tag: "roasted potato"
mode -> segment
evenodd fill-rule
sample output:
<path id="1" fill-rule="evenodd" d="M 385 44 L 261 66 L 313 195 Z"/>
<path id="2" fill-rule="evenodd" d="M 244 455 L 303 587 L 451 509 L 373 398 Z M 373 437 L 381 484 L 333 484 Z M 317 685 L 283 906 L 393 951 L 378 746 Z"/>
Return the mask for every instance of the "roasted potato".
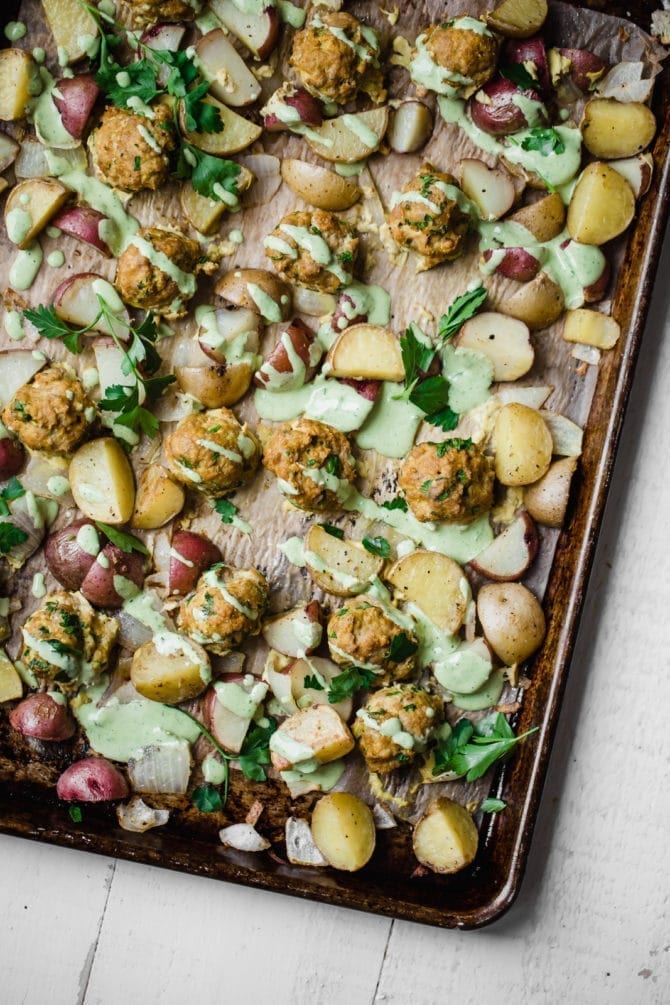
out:
<path id="1" fill-rule="evenodd" d="M 565 341 L 594 346 L 601 349 L 609 349 L 614 347 L 619 339 L 621 332 L 620 326 L 615 319 L 598 311 L 582 308 L 566 312 L 563 334 Z"/>
<path id="2" fill-rule="evenodd" d="M 481 588 L 477 597 L 477 612 L 486 640 L 499 658 L 508 666 L 523 662 L 539 648 L 545 636 L 546 626 L 543 610 L 533 593 L 519 582 L 489 583 Z"/>
<path id="3" fill-rule="evenodd" d="M 376 840 L 376 833 L 374 821 L 370 808 L 357 796 L 343 791 L 326 795 L 319 800 L 314 809 L 311 822 L 312 835 L 317 848 L 332 867 L 344 871 L 353 872 L 362 868 L 368 863 L 374 852 Z"/>
<path id="4" fill-rule="evenodd" d="M 415 855 L 420 863 L 434 872 L 445 874 L 455 873 L 470 865 L 476 856 L 478 845 L 478 831 L 470 814 L 463 806 L 446 797 L 439 797 L 429 804 L 425 812 L 416 824 L 413 835 L 413 846 Z"/>
<path id="5" fill-rule="evenodd" d="M 331 347 L 326 358 L 329 376 L 362 380 L 384 380 L 400 382 L 405 377 L 399 339 L 389 330 L 377 325 L 362 323 L 347 328 L 341 333 Z"/>
<path id="6" fill-rule="evenodd" d="M 216 294 L 237 306 L 250 309 L 259 313 L 269 322 L 287 321 L 291 316 L 292 310 L 291 287 L 269 271 L 260 269 L 236 269 L 225 273 L 218 281 L 215 288 Z"/>
<path id="7" fill-rule="evenodd" d="M 584 145 L 591 154 L 598 158 L 611 159 L 631 157 L 640 153 L 650 144 L 656 131 L 656 120 L 654 114 L 645 104 L 637 102 L 622 102 L 609 98 L 592 98 L 585 107 L 581 125 Z"/>
<path id="8" fill-rule="evenodd" d="M 547 425 L 538 411 L 520 403 L 510 403 L 503 406 L 496 419 L 492 440 L 495 453 L 495 469 L 497 478 L 503 485 L 516 486 L 532 484 L 544 475 L 549 467 L 553 451 L 553 440 Z"/>
<path id="9" fill-rule="evenodd" d="M 310 205 L 322 209 L 332 211 L 340 211 L 348 209 L 360 199 L 361 189 L 355 180 L 345 178 L 326 168 L 303 160 L 287 158 L 281 162 L 281 174 L 284 181 L 292 191 Z"/>
<path id="10" fill-rule="evenodd" d="M 75 502 L 84 515 L 92 520 L 112 524 L 123 524 L 129 520 L 133 512 L 135 500 L 135 486 L 132 468 L 126 454 L 118 441 L 112 437 L 104 437 L 87 443 L 78 449 L 72 458 L 69 469 L 68 478 Z"/>
<path id="11" fill-rule="evenodd" d="M 394 587 L 394 595 L 398 600 L 415 603 L 432 622 L 440 628 L 455 634 L 462 626 L 471 598 L 469 583 L 461 567 L 452 559 L 440 553 L 426 550 L 416 550 L 396 561 L 384 578 Z"/>
<path id="12" fill-rule="evenodd" d="M 315 524 L 310 527 L 305 540 L 305 559 L 307 568 L 316 584 L 325 591 L 340 596 L 353 596 L 363 591 L 380 572 L 383 566 L 383 559 L 368 552 L 357 542 L 343 540 L 331 535 L 321 525 Z"/>
<path id="13" fill-rule="evenodd" d="M 174 481 L 164 467 L 153 464 L 143 470 L 138 481 L 134 508 L 130 522 L 133 528 L 145 530 L 153 530 L 163 526 L 180 513 L 185 503 L 185 492 L 181 485 Z"/>
<path id="14" fill-rule="evenodd" d="M 284 720 L 279 728 L 270 738 L 270 746 L 272 765 L 278 770 L 286 770 L 306 760 L 315 760 L 322 765 L 345 756 L 354 748 L 354 739 L 349 729 L 333 706 L 329 704 L 318 704 L 300 710 Z"/>
<path id="15" fill-rule="evenodd" d="M 546 526 L 559 528 L 563 525 L 568 504 L 572 477 L 577 466 L 577 457 L 566 457 L 553 462 L 544 476 L 532 485 L 526 486 L 524 493 L 524 502 L 531 517 L 538 522 Z"/>
<path id="16" fill-rule="evenodd" d="M 325 120 L 321 126 L 312 129 L 306 139 L 312 150 L 325 160 L 343 163 L 354 163 L 365 159 L 378 149 L 386 131 L 388 120 L 388 107 L 380 107 L 356 114 L 357 126 L 356 131 L 352 130 L 349 115 L 341 115 L 334 118 Z"/>
<path id="17" fill-rule="evenodd" d="M 37 64 L 30 54 L 19 48 L 0 49 L 0 121 L 16 121 L 24 116 L 32 96 L 39 94 L 41 84 Z"/>
<path id="18" fill-rule="evenodd" d="M 157 633 L 154 639 L 141 645 L 133 655 L 130 676 L 135 689 L 145 698 L 166 704 L 176 704 L 195 698 L 204 691 L 211 678 L 210 662 L 207 652 L 200 646 L 191 640 L 172 632 Z"/>
<path id="19" fill-rule="evenodd" d="M 498 308 L 500 312 L 515 318 L 525 323 L 531 331 L 536 331 L 550 326 L 559 318 L 565 306 L 563 293 L 560 287 L 544 272 L 540 272 L 533 280 L 524 284 L 514 293 L 499 304 Z"/>
<path id="20" fill-rule="evenodd" d="M 596 161 L 591 163 L 584 169 L 572 194 L 567 215 L 567 229 L 573 239 L 587 245 L 602 245 L 621 234 L 631 224 L 635 211 L 635 198 L 632 188 L 620 173 L 605 163 Z"/>

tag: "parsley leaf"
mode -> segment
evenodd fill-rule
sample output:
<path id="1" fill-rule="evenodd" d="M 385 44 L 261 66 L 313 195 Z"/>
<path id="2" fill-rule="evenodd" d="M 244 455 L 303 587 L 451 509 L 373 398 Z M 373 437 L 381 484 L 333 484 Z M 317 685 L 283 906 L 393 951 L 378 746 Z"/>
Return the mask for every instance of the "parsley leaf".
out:
<path id="1" fill-rule="evenodd" d="M 342 529 L 327 523 L 321 523 L 320 525 L 324 530 L 328 534 L 340 540 L 344 540 L 344 530 Z"/>
<path id="2" fill-rule="evenodd" d="M 370 553 L 385 558 L 389 558 L 391 551 L 390 545 L 387 539 L 381 536 L 364 537 L 361 542 L 364 548 Z"/>
<path id="3" fill-rule="evenodd" d="M 206 813 L 215 812 L 223 809 L 223 802 L 220 794 L 216 788 L 210 784 L 205 784 L 194 789 L 192 796 L 192 803 L 201 811 Z"/>
<path id="4" fill-rule="evenodd" d="M 319 691 L 323 691 L 324 687 L 323 685 L 316 675 L 306 675 L 303 680 L 303 687 Z"/>
<path id="5" fill-rule="evenodd" d="M 418 644 L 408 637 L 404 632 L 400 632 L 392 638 L 391 643 L 389 657 L 392 662 L 396 663 L 400 663 L 412 656 L 418 650 Z"/>
<path id="6" fill-rule="evenodd" d="M 27 540 L 28 534 L 22 529 L 9 522 L 0 522 L 0 554 L 7 555 L 14 547 L 23 543 Z"/>
<path id="7" fill-rule="evenodd" d="M 522 63 L 515 63 L 500 67 L 498 72 L 501 76 L 517 85 L 522 90 L 536 90 L 538 86 L 538 82 Z"/>
<path id="8" fill-rule="evenodd" d="M 454 411 L 448 405 L 425 417 L 425 421 L 440 428 L 445 431 L 449 431 L 453 429 L 458 425 L 459 419 L 459 414 Z"/>
<path id="9" fill-rule="evenodd" d="M 479 811 L 485 813 L 495 813 L 503 811 L 507 805 L 504 801 L 490 797 L 484 799 L 479 807 Z"/>
<path id="10" fill-rule="evenodd" d="M 68 808 L 68 814 L 71 820 L 75 823 L 81 823 L 83 818 L 82 810 L 80 806 L 76 804 L 71 804 Z"/>
<path id="11" fill-rule="evenodd" d="M 10 509 L 7 503 L 16 499 L 23 497 L 25 494 L 25 490 L 19 481 L 16 477 L 12 477 L 4 488 L 0 492 L 0 516 L 6 516 L 10 515 Z"/>
<path id="12" fill-rule="evenodd" d="M 532 152 L 538 152 L 542 157 L 547 157 L 553 154 L 562 154 L 565 150 L 565 144 L 560 135 L 554 128 L 550 127 L 547 128 L 538 127 L 530 129 L 520 144 L 521 149 Z M 511 140 L 519 145 L 511 136 Z"/>
<path id="13" fill-rule="evenodd" d="M 438 337 L 443 343 L 449 340 L 462 327 L 464 323 L 475 315 L 486 301 L 488 294 L 484 286 L 479 286 L 457 297 L 441 317 L 438 328 Z"/>
<path id="14" fill-rule="evenodd" d="M 263 726 L 256 724 L 252 725 L 248 732 L 237 760 L 244 775 L 247 779 L 255 781 L 266 781 L 266 775 L 263 765 L 270 764 L 269 740 L 277 728 L 276 720 L 268 716 L 268 726 Z"/>
<path id="15" fill-rule="evenodd" d="M 217 499 L 214 503 L 214 510 L 221 516 L 222 523 L 229 524 L 233 523 L 234 519 L 238 512 L 237 508 L 230 500 L 224 499 Z"/>
<path id="16" fill-rule="evenodd" d="M 101 522 L 95 521 L 96 526 L 108 539 L 111 543 L 126 553 L 138 552 L 144 555 L 149 555 L 149 551 L 143 543 L 133 536 L 123 533 L 117 528 Z"/>
<path id="17" fill-rule="evenodd" d="M 480 779 L 494 763 L 506 757 L 519 741 L 536 731 L 540 727 L 535 727 L 523 734 L 516 736 L 502 713 L 492 713 L 475 724 L 466 719 L 459 720 L 451 734 L 443 744 L 438 745 L 434 750 L 435 764 L 432 775 L 439 775 L 447 771 L 453 772 L 460 777 L 464 775 L 468 782 Z"/>
<path id="18" fill-rule="evenodd" d="M 328 695 L 329 703 L 334 704 L 351 697 L 361 689 L 369 687 L 376 679 L 376 672 L 363 668 L 352 666 L 331 679 Z"/>
<path id="19" fill-rule="evenodd" d="M 450 385 L 444 377 L 436 375 L 427 379 L 414 388 L 409 397 L 410 401 L 423 411 L 429 415 L 443 408 L 448 405 Z"/>
<path id="20" fill-rule="evenodd" d="M 71 353 L 78 355 L 83 349 L 81 338 L 82 331 L 74 331 L 58 318 L 53 307 L 48 307 L 40 305 L 34 309 L 27 309 L 23 311 L 24 317 L 35 326 L 41 335 L 49 339 L 60 338 Z"/>
<path id="21" fill-rule="evenodd" d="M 339 476 L 341 472 L 341 462 L 340 457 L 334 454 L 330 454 L 327 458 L 323 466 L 324 470 L 329 474 L 336 476 Z"/>
<path id="22" fill-rule="evenodd" d="M 415 334 L 415 328 L 412 324 L 400 338 L 401 355 L 405 372 L 405 382 L 409 393 L 419 378 L 421 372 L 426 372 L 434 359 L 435 351 L 432 346 L 424 344 Z"/>
<path id="23" fill-rule="evenodd" d="M 397 510 L 404 512 L 408 512 L 408 506 L 407 501 L 402 497 L 398 496 L 390 500 L 381 503 L 381 507 L 390 511 Z"/>
<path id="24" fill-rule="evenodd" d="M 221 191 L 223 190 L 235 197 L 236 205 L 238 194 L 237 180 L 240 173 L 240 166 L 232 161 L 205 153 L 189 143 L 184 142 L 181 146 L 176 169 L 176 177 L 184 179 L 190 178 L 195 191 L 208 198 L 221 201 Z"/>

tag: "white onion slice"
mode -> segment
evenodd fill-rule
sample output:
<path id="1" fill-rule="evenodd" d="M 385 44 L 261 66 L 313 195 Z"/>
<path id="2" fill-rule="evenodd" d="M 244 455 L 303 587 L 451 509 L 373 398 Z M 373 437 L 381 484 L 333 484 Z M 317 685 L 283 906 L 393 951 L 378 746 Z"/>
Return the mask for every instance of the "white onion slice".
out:
<path id="1" fill-rule="evenodd" d="M 21 179 L 53 176 L 53 172 L 49 166 L 46 153 L 47 149 L 43 144 L 31 138 L 27 138 L 22 142 L 14 167 L 17 178 Z M 80 146 L 75 149 L 57 150 L 57 157 L 65 160 L 70 164 L 72 169 L 82 170 L 86 168 L 87 162 L 85 151 Z"/>
<path id="2" fill-rule="evenodd" d="M 246 823 L 238 823 L 219 830 L 219 838 L 225 846 L 241 851 L 255 853 L 267 850 L 270 846 L 270 842 L 256 831 L 254 827 Z"/>
<path id="3" fill-rule="evenodd" d="M 264 154 L 251 154 L 237 158 L 238 162 L 249 169 L 254 175 L 256 180 L 248 190 L 242 195 L 242 204 L 247 208 L 268 204 L 281 185 L 280 162 L 277 157 L 263 153 Z"/>
<path id="4" fill-rule="evenodd" d="M 128 803 L 117 805 L 117 817 L 119 824 L 124 830 L 136 833 L 142 833 L 153 828 L 163 826 L 167 823 L 170 815 L 169 810 L 149 807 L 139 796 L 133 796 Z"/>
<path id="5" fill-rule="evenodd" d="M 336 299 L 332 294 L 315 291 L 299 286 L 294 286 L 293 294 L 294 292 L 293 300 L 296 311 L 314 317 L 320 317 L 334 313 L 336 306 Z"/>
<path id="6" fill-rule="evenodd" d="M 529 407 L 539 409 L 544 403 L 553 391 L 552 386 L 533 386 L 517 387 L 512 385 L 498 387 L 496 391 L 496 397 L 502 404 L 515 403 L 525 404 Z"/>
<path id="7" fill-rule="evenodd" d="M 579 361 L 584 362 L 590 365 L 596 365 L 600 362 L 601 356 L 601 351 L 597 346 L 579 344 L 574 346 L 571 352 L 571 356 Z"/>
<path id="8" fill-rule="evenodd" d="M 577 457 L 581 455 L 582 451 L 583 431 L 581 427 L 565 416 L 543 410 L 540 413 L 548 427 L 553 439 L 553 453 L 558 456 L 565 457 Z"/>
<path id="9" fill-rule="evenodd" d="M 286 819 L 285 834 L 287 857 L 291 864 L 302 866 L 317 867 L 323 867 L 329 865 L 315 844 L 309 823 L 305 820 L 293 817 Z"/>
<path id="10" fill-rule="evenodd" d="M 380 830 L 391 829 L 397 827 L 397 821 L 389 810 L 380 803 L 376 803 L 372 808 L 372 813 L 376 829 Z"/>
<path id="11" fill-rule="evenodd" d="M 116 616 L 120 626 L 119 642 L 122 647 L 133 652 L 142 644 L 152 639 L 153 633 L 149 628 L 122 609 Z"/>
<path id="12" fill-rule="evenodd" d="M 186 794 L 191 768 L 191 759 L 189 743 L 179 741 L 172 743 L 165 743 L 144 747 L 139 758 L 128 760 L 128 771 L 133 789 L 139 793 Z"/>

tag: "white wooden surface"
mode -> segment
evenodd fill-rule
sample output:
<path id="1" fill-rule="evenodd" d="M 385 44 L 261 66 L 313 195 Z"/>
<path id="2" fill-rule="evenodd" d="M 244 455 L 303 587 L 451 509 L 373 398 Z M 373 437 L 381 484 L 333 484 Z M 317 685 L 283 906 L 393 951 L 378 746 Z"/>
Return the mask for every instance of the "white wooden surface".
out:
<path id="1" fill-rule="evenodd" d="M 55 848 L 0 836 L 0 999 L 1 1003 L 114 1005 L 233 1002 L 303 1005 L 368 1005 L 375 1002 L 421 1005 L 445 1002 L 532 1005 L 574 1000 L 587 1005 L 661 1005 L 670 1002 L 670 928 L 668 906 L 670 859 L 670 786 L 668 779 L 670 723 L 670 300 L 670 241 L 660 265 L 659 280 L 629 410 L 526 880 L 518 902 L 504 919 L 484 931 L 468 933 L 441 931 Z"/>

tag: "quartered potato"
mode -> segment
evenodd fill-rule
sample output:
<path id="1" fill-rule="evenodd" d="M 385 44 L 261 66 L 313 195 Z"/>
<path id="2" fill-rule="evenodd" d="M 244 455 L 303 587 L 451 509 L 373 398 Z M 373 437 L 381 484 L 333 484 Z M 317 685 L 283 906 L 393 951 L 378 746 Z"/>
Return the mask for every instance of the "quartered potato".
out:
<path id="1" fill-rule="evenodd" d="M 254 143 L 260 136 L 262 132 L 262 128 L 212 97 L 208 97 L 203 100 L 218 109 L 224 128 L 219 132 L 189 132 L 186 128 L 186 117 L 182 104 L 179 111 L 180 127 L 187 141 L 204 152 L 217 156 L 226 157 L 242 150 Z"/>
<path id="2" fill-rule="evenodd" d="M 54 39 L 55 45 L 66 54 L 68 64 L 76 62 L 84 58 L 87 54 L 83 41 L 86 36 L 95 38 L 98 34 L 97 25 L 91 14 L 76 0 L 42 0 L 42 6 Z"/>
<path id="3" fill-rule="evenodd" d="M 503 485 L 518 486 L 531 484 L 543 476 L 549 468 L 553 451 L 553 439 L 550 431 L 539 412 L 520 403 L 509 403 L 501 409 L 496 419 L 492 440 L 495 456 L 495 466 L 496 476 Z"/>
<path id="4" fill-rule="evenodd" d="M 313 579 L 324 591 L 340 596 L 353 596 L 365 590 L 380 572 L 384 563 L 383 559 L 368 552 L 358 543 L 337 538 L 318 525 L 313 525 L 309 530 L 305 539 L 305 557 L 306 565 Z"/>
<path id="5" fill-rule="evenodd" d="M 71 191 L 55 179 L 37 178 L 25 180 L 14 186 L 6 200 L 4 220 L 10 240 L 20 248 L 25 249 L 46 226 L 71 195 Z"/>
<path id="6" fill-rule="evenodd" d="M 310 205 L 322 209 L 332 211 L 340 211 L 348 209 L 358 201 L 361 195 L 361 189 L 355 180 L 345 178 L 326 168 L 302 160 L 286 158 L 281 162 L 281 172 L 282 178 L 292 191 Z"/>
<path id="7" fill-rule="evenodd" d="M 507 218 L 511 222 L 520 224 L 532 233 L 537 241 L 542 243 L 551 240 L 560 234 L 565 224 L 565 217 L 566 213 L 563 201 L 558 193 L 551 193 L 537 201 L 517 210 Z"/>
<path id="8" fill-rule="evenodd" d="M 164 632 L 139 647 L 133 655 L 130 676 L 135 689 L 145 698 L 166 704 L 176 704 L 195 698 L 204 691 L 211 677 L 209 657 L 204 649 L 196 643 L 173 633 Z"/>
<path id="9" fill-rule="evenodd" d="M 330 348 L 326 360 L 329 375 L 333 377 L 372 380 L 402 381 L 405 374 L 399 340 L 390 330 L 377 325 L 363 323 L 353 325 L 342 332 Z"/>
<path id="10" fill-rule="evenodd" d="M 656 131 L 656 120 L 654 114 L 645 104 L 630 101 L 622 102 L 609 98 L 592 98 L 585 106 L 581 127 L 584 145 L 591 154 L 598 158 L 611 159 L 632 157 L 642 152 L 651 143 Z"/>
<path id="11" fill-rule="evenodd" d="M 543 477 L 533 484 L 526 487 L 524 491 L 524 502 L 531 517 L 538 522 L 546 526 L 559 528 L 563 525 L 568 504 L 572 478 L 577 466 L 577 457 L 565 457 L 554 462 Z"/>
<path id="12" fill-rule="evenodd" d="M 125 452 L 118 441 L 112 437 L 104 437 L 87 443 L 78 449 L 71 459 L 68 476 L 72 494 L 79 509 L 90 519 L 114 525 L 126 523 L 132 515 L 135 501 L 135 486 L 132 468 Z"/>
<path id="13" fill-rule="evenodd" d="M 621 234 L 631 224 L 635 211 L 635 198 L 632 188 L 621 174 L 604 162 L 592 162 L 583 171 L 573 192 L 568 209 L 567 228 L 571 237 L 583 244 L 592 245 L 602 245 Z"/>
<path id="14" fill-rule="evenodd" d="M 447 797 L 439 797 L 432 802 L 415 826 L 413 837 L 413 846 L 415 855 L 420 863 L 435 872 L 445 874 L 455 873 L 468 866 L 475 858 L 478 846 L 478 832 L 472 817 L 464 807 Z"/>
<path id="15" fill-rule="evenodd" d="M 40 81 L 37 64 L 30 54 L 19 48 L 0 49 L 0 121 L 16 121 L 24 115 L 31 99 L 40 89 Z"/>
<path id="16" fill-rule="evenodd" d="M 493 365 L 493 381 L 514 381 L 524 375 L 532 368 L 535 356 L 528 325 L 519 319 L 495 312 L 482 312 L 466 322 L 460 331 L 455 342 L 458 347 L 476 351 L 486 356 Z"/>
<path id="17" fill-rule="evenodd" d="M 268 321 L 288 320 L 291 316 L 292 304 L 292 295 L 290 286 L 271 272 L 261 269 L 235 269 L 227 272 L 216 282 L 215 293 L 236 306 L 254 310 L 259 313 Z"/>
<path id="18" fill-rule="evenodd" d="M 321 126 L 311 128 L 306 140 L 311 149 L 325 160 L 343 163 L 354 163 L 365 159 L 378 149 L 386 131 L 388 120 L 388 110 L 385 106 L 353 115 L 343 115 L 325 120 Z"/>
<path id="19" fill-rule="evenodd" d="M 159 465 L 149 465 L 141 474 L 138 482 L 134 507 L 130 525 L 138 529 L 153 530 L 163 526 L 180 513 L 185 503 L 185 492 L 182 486 L 173 480 L 165 468 Z"/>
<path id="20" fill-rule="evenodd" d="M 523 284 L 517 291 L 500 303 L 499 310 L 503 313 L 511 316 L 525 323 L 531 331 L 539 330 L 550 326 L 559 318 L 565 307 L 564 297 L 561 288 L 548 276 L 546 272 L 542 271 L 531 281 Z"/>
<path id="21" fill-rule="evenodd" d="M 463 624 L 471 598 L 469 583 L 461 567 L 452 559 L 440 553 L 424 550 L 417 550 L 396 561 L 384 578 L 393 586 L 395 599 L 416 604 L 436 626 L 451 633 L 456 633 Z"/>
<path id="22" fill-rule="evenodd" d="M 598 311 L 582 308 L 566 312 L 563 337 L 566 341 L 581 344 L 590 345 L 602 349 L 609 349 L 615 346 L 622 332 L 620 326 L 615 319 Z"/>

